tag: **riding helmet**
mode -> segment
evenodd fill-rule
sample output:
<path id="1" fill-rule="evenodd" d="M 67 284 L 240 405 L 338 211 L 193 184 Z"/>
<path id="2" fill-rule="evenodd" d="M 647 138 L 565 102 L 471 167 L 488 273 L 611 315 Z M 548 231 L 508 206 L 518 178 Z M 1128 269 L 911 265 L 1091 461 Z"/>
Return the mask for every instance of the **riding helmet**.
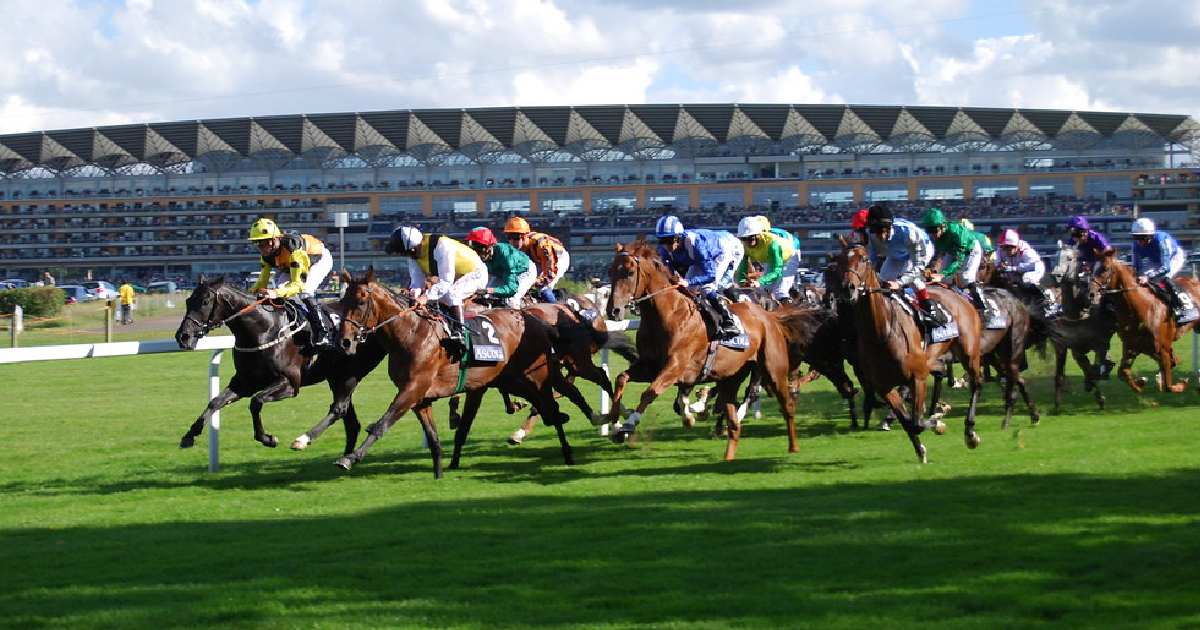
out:
<path id="1" fill-rule="evenodd" d="M 678 217 L 671 215 L 666 215 L 658 219 L 655 230 L 655 237 L 661 239 L 670 238 L 683 235 L 684 229 L 682 224 Z"/>
<path id="2" fill-rule="evenodd" d="M 488 227 L 477 227 L 470 231 L 466 238 L 468 243 L 477 244 L 485 247 L 489 247 L 496 244 L 497 240 L 493 232 Z"/>
<path id="3" fill-rule="evenodd" d="M 1020 242 L 1020 238 L 1018 232 L 1013 229 L 1004 229 L 999 240 L 999 245 L 1004 246 L 1019 246 Z"/>
<path id="4" fill-rule="evenodd" d="M 1090 229 L 1090 225 L 1086 217 L 1078 215 L 1070 218 L 1068 222 L 1068 229 L 1073 230 L 1083 230 L 1085 231 Z"/>
<path id="5" fill-rule="evenodd" d="M 404 226 L 395 229 L 392 233 L 385 247 L 385 252 L 389 254 L 401 254 L 413 251 L 420 247 L 423 236 L 417 228 L 408 226 Z"/>
<path id="6" fill-rule="evenodd" d="M 867 226 L 868 209 L 862 208 L 857 211 L 852 217 L 850 225 L 852 229 L 857 230 L 865 229 Z"/>
<path id="7" fill-rule="evenodd" d="M 947 224 L 947 220 L 944 214 L 939 208 L 934 207 L 927 210 L 922 217 L 921 222 L 922 227 L 929 229 L 943 227 Z"/>
<path id="8" fill-rule="evenodd" d="M 1131 232 L 1132 236 L 1152 236 L 1156 231 L 1156 227 L 1153 221 L 1148 218 L 1143 217 L 1135 220 L 1132 225 Z"/>
<path id="9" fill-rule="evenodd" d="M 268 218 L 263 217 L 258 219 L 252 224 L 249 234 L 249 241 L 255 241 L 264 240 L 282 236 L 283 233 L 274 221 Z"/>
<path id="10" fill-rule="evenodd" d="M 894 221 L 894 215 L 890 209 L 881 205 L 874 205 L 869 208 L 867 218 L 867 225 L 869 229 L 882 228 L 890 227 Z"/>
<path id="11" fill-rule="evenodd" d="M 748 216 L 743 218 L 739 221 L 737 237 L 740 239 L 748 238 L 759 235 L 766 231 L 763 226 L 760 217 L 756 216 Z"/>
<path id="12" fill-rule="evenodd" d="M 503 232 L 507 233 L 524 234 L 532 232 L 530 225 L 527 220 L 522 217 L 514 216 L 507 220 L 503 229 Z"/>

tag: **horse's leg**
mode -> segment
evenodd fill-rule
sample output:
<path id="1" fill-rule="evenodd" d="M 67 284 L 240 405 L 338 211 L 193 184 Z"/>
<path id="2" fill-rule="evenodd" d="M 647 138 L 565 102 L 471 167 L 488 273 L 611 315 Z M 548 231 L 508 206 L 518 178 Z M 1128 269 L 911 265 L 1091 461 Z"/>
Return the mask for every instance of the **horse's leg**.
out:
<path id="1" fill-rule="evenodd" d="M 1067 347 L 1055 344 L 1055 351 L 1054 393 L 1054 408 L 1053 412 L 1056 416 L 1061 413 L 1061 408 L 1062 396 L 1065 385 L 1065 366 L 1067 354 Z"/>
<path id="2" fill-rule="evenodd" d="M 1168 391 L 1174 393 L 1181 393 L 1185 391 L 1187 386 L 1187 381 L 1185 380 L 1178 383 L 1174 383 L 1173 372 L 1173 368 L 1177 363 L 1170 340 L 1159 345 L 1157 359 L 1159 364 L 1161 376 L 1160 383 L 1160 391 Z"/>
<path id="3" fill-rule="evenodd" d="M 733 461 L 736 456 L 736 452 L 740 439 L 742 425 L 737 416 L 737 397 L 738 381 L 734 379 L 725 379 L 717 384 L 717 402 L 718 408 L 724 407 L 723 414 L 727 419 L 728 424 L 727 431 L 727 444 L 724 456 L 724 461 Z"/>
<path id="4" fill-rule="evenodd" d="M 968 448 L 973 449 L 978 447 L 982 440 L 975 429 L 977 406 L 982 387 L 982 368 L 979 355 L 975 354 L 968 358 L 968 362 L 964 365 L 964 369 L 967 373 L 968 382 L 970 389 L 970 399 L 964 424 L 964 439 Z"/>
<path id="5" fill-rule="evenodd" d="M 367 427 L 367 435 L 359 447 L 335 461 L 335 465 L 345 470 L 349 470 L 356 463 L 362 461 L 372 445 L 382 437 L 395 423 L 406 412 L 419 402 L 428 389 L 429 383 L 424 379 L 410 379 L 394 397 L 391 403 L 380 419 Z"/>
<path id="6" fill-rule="evenodd" d="M 226 387 L 221 393 L 210 401 L 202 413 L 191 426 L 181 439 L 179 448 L 191 448 L 194 444 L 194 439 L 201 434 L 204 426 L 210 419 L 213 414 L 242 397 L 236 393 L 230 387 Z"/>
<path id="7" fill-rule="evenodd" d="M 345 437 L 345 444 L 343 453 L 348 454 L 353 452 L 361 426 L 353 403 L 349 400 L 343 422 Z"/>
<path id="8" fill-rule="evenodd" d="M 788 434 L 788 453 L 795 453 L 799 451 L 795 420 L 795 398 L 792 394 L 789 384 L 787 371 L 780 366 L 768 373 L 767 386 L 772 390 L 784 416 Z"/>
<path id="9" fill-rule="evenodd" d="M 292 450 L 303 450 L 314 440 L 316 439 L 337 420 L 346 416 L 351 408 L 351 395 L 357 384 L 357 379 L 349 379 L 345 381 L 336 381 L 330 378 L 329 385 L 333 398 L 327 413 L 320 421 L 306 432 L 295 439 L 291 445 Z"/>
<path id="10" fill-rule="evenodd" d="M 1010 357 L 1004 357 L 998 361 L 1004 366 L 1006 376 L 1004 385 L 1005 415 L 1002 421 L 1002 430 L 1007 430 L 1011 421 L 1014 410 L 1016 399 L 1016 387 L 1017 381 L 1020 377 L 1019 369 L 1017 366 L 1017 362 Z"/>
<path id="11" fill-rule="evenodd" d="M 1144 388 L 1136 382 L 1132 375 L 1131 367 L 1138 353 L 1133 343 L 1127 342 L 1123 339 L 1122 342 L 1122 357 L 1119 369 L 1120 378 L 1128 384 L 1133 391 L 1140 394 Z"/>
<path id="12" fill-rule="evenodd" d="M 432 414 L 432 406 L 426 403 L 415 408 L 414 411 L 420 421 L 431 455 L 435 479 L 441 479 L 443 476 L 442 465 L 442 448 L 437 433 L 435 421 Z"/>
<path id="13" fill-rule="evenodd" d="M 652 402 L 668 388 L 674 386 L 679 379 L 683 372 L 683 366 L 679 359 L 672 357 L 659 375 L 651 382 L 649 387 L 643 392 L 636 410 L 629 415 L 624 422 L 612 436 L 614 442 L 621 443 L 635 431 L 641 417 Z M 624 387 L 619 378 L 618 392 Z"/>
<path id="14" fill-rule="evenodd" d="M 509 436 L 508 441 L 510 445 L 516 446 L 521 444 L 525 438 L 530 436 L 535 427 L 538 416 L 532 412 L 527 417 L 523 423 Z"/>
<path id="15" fill-rule="evenodd" d="M 607 421 L 610 424 L 616 424 L 621 418 L 621 413 L 622 399 L 625 388 L 631 377 L 628 369 L 617 376 L 612 397 L 612 404 Z"/>
<path id="16" fill-rule="evenodd" d="M 466 441 L 486 389 L 468 391 L 462 414 L 455 432 L 453 451 L 449 469 L 454 470 L 459 469 L 462 448 Z"/>
<path id="17" fill-rule="evenodd" d="M 448 406 L 448 425 L 451 430 L 457 429 L 461 420 L 461 416 L 458 410 L 460 394 L 449 397 Z"/>
<path id="18" fill-rule="evenodd" d="M 585 357 L 578 357 L 571 361 L 571 371 L 576 375 L 595 384 L 613 400 L 615 394 L 612 383 L 607 374 L 590 360 L 590 356 Z M 603 424 L 605 419 L 598 415 L 589 412 L 588 417 L 593 425 Z"/>
<path id="19" fill-rule="evenodd" d="M 254 395 L 251 400 L 249 407 L 252 419 L 254 432 L 254 439 L 267 447 L 275 448 L 278 442 L 275 436 L 265 432 L 261 417 L 261 410 L 264 404 L 296 396 L 298 392 L 287 380 L 283 380 Z"/>
<path id="20" fill-rule="evenodd" d="M 943 383 L 944 378 L 953 379 L 952 372 L 947 378 L 943 372 L 933 372 L 934 383 L 932 393 L 930 397 L 928 410 L 922 408 L 922 412 L 928 412 L 930 419 L 941 419 L 945 414 L 939 411 L 938 406 L 941 399 Z"/>
<path id="21" fill-rule="evenodd" d="M 564 460 L 565 465 L 573 465 L 574 461 L 572 451 L 562 425 L 568 420 L 567 414 L 562 413 L 557 402 L 554 397 L 554 379 L 561 379 L 561 373 L 554 369 L 546 380 L 539 385 L 532 385 L 528 398 L 540 415 L 544 418 L 558 418 L 553 424 L 556 430 Z M 583 397 L 574 385 L 564 381 L 562 384 L 574 392 L 574 396 Z M 565 394 L 570 398 L 573 394 Z"/>
<path id="22" fill-rule="evenodd" d="M 1040 415 L 1034 402 L 1027 391 L 1026 384 L 1021 374 L 1018 370 L 1015 374 L 1015 378 L 1019 392 L 1028 409 L 1030 417 L 1031 425 L 1037 425 L 1040 421 Z"/>
<path id="23" fill-rule="evenodd" d="M 904 400 L 894 388 L 886 394 L 885 399 L 896 418 L 900 422 L 912 444 L 920 463 L 927 463 L 927 452 L 920 440 L 919 434 L 922 430 L 904 410 Z"/>

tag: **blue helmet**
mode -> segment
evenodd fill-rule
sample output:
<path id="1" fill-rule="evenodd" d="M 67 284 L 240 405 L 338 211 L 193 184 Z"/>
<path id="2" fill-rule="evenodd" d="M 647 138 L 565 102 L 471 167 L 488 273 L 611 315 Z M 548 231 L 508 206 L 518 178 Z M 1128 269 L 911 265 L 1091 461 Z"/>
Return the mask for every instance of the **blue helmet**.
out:
<path id="1" fill-rule="evenodd" d="M 665 215 L 658 220 L 656 225 L 655 232 L 656 238 L 669 238 L 683 235 L 684 228 L 679 218 L 673 215 Z"/>
<path id="2" fill-rule="evenodd" d="M 1083 216 L 1072 216 L 1068 222 L 1068 229 L 1075 230 L 1090 230 L 1090 225 L 1088 219 Z"/>

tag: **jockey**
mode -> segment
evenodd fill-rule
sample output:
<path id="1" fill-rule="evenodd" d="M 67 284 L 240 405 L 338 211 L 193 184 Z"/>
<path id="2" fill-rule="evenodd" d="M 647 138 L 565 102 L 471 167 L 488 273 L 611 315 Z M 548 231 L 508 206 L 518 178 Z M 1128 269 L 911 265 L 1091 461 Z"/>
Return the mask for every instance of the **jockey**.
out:
<path id="1" fill-rule="evenodd" d="M 542 302 L 555 303 L 556 299 L 553 292 L 556 285 L 565 275 L 569 267 L 570 261 L 569 255 L 559 240 L 545 233 L 533 232 L 528 222 L 523 217 L 515 216 L 507 220 L 503 230 L 510 244 L 526 254 L 535 263 L 538 273 L 534 286 Z"/>
<path id="2" fill-rule="evenodd" d="M 971 300 L 979 311 L 984 308 L 983 298 L 976 280 L 979 267 L 982 260 L 982 248 L 975 232 L 969 229 L 960 222 L 950 223 L 939 208 L 929 208 L 921 219 L 922 226 L 927 230 L 934 241 L 936 254 L 941 255 L 941 273 L 944 278 L 952 278 L 957 275 L 967 290 Z"/>
<path id="3" fill-rule="evenodd" d="M 997 270 L 1002 273 L 1020 274 L 1020 286 L 1028 292 L 1040 295 L 1046 315 L 1051 317 L 1057 310 L 1057 306 L 1049 289 L 1042 287 L 1040 283 L 1045 273 L 1045 265 L 1038 253 L 1025 241 L 1020 238 L 1018 232 L 1012 229 L 1005 229 L 1000 236 L 1000 247 L 997 253 Z"/>
<path id="4" fill-rule="evenodd" d="M 918 303 L 926 318 L 931 318 L 933 313 L 932 302 L 921 276 L 923 270 L 932 259 L 933 249 L 929 236 L 917 226 L 908 220 L 895 218 L 891 210 L 878 204 L 868 210 L 867 227 L 870 237 L 868 252 L 872 263 L 879 271 L 880 279 L 889 289 L 898 290 L 903 287 L 913 287 Z"/>
<path id="5" fill-rule="evenodd" d="M 717 336 L 721 338 L 736 336 L 738 332 L 736 324 L 727 306 L 717 291 L 732 285 L 733 276 L 744 256 L 743 246 L 737 238 L 727 232 L 702 229 L 685 230 L 679 219 L 672 215 L 665 215 L 658 220 L 655 231 L 659 255 L 680 278 L 677 285 L 681 287 L 696 287 L 719 316 Z"/>
<path id="6" fill-rule="evenodd" d="M 519 309 L 523 299 L 532 286 L 537 276 L 537 270 L 528 257 L 521 251 L 505 243 L 499 243 L 491 230 L 486 227 L 477 227 L 470 232 L 466 239 L 469 245 L 485 263 L 488 271 L 488 287 L 484 291 L 486 296 L 503 299 L 509 307 Z"/>
<path id="7" fill-rule="evenodd" d="M 767 220 L 760 216 L 746 216 L 739 222 L 737 238 L 742 241 L 746 255 L 738 266 L 736 276 L 739 282 L 746 281 L 751 262 L 756 262 L 764 266 L 764 273 L 751 285 L 765 288 L 777 300 L 782 303 L 790 302 L 789 292 L 795 280 L 799 265 L 794 239 L 784 231 L 771 229 Z"/>
<path id="8" fill-rule="evenodd" d="M 850 242 L 859 245 L 867 246 L 869 239 L 867 229 L 868 208 L 861 208 L 852 217 L 850 225 L 852 230 L 850 237 Z"/>
<path id="9" fill-rule="evenodd" d="M 1073 216 L 1068 223 L 1068 228 L 1080 254 L 1079 262 L 1082 268 L 1094 272 L 1096 264 L 1110 246 L 1105 236 L 1091 227 L 1086 217 L 1082 216 Z"/>
<path id="10" fill-rule="evenodd" d="M 249 240 L 256 245 L 261 256 L 261 268 L 259 278 L 251 290 L 261 298 L 284 298 L 298 296 L 306 308 L 308 322 L 311 326 L 310 345 L 314 348 L 330 346 L 329 332 L 332 327 L 314 294 L 332 270 L 333 258 L 327 251 L 321 241 L 308 234 L 284 234 L 273 220 L 259 217 L 250 228 Z M 289 280 L 274 289 L 266 288 L 275 269 L 288 274 Z"/>
<path id="11" fill-rule="evenodd" d="M 465 344 L 462 328 L 465 322 L 463 300 L 485 288 L 488 282 L 488 271 L 482 260 L 472 249 L 445 235 L 435 234 L 424 235 L 417 228 L 405 226 L 393 230 L 384 250 L 389 254 L 398 254 L 407 258 L 410 287 L 420 304 L 432 299 L 448 307 L 457 326 L 451 326 L 450 339 L 460 344 Z M 427 277 L 436 277 L 437 281 L 422 295 Z"/>
<path id="12" fill-rule="evenodd" d="M 1138 218 L 1133 223 L 1131 232 L 1134 239 L 1133 252 L 1134 271 L 1137 275 L 1139 284 L 1150 287 L 1153 292 L 1173 308 L 1178 302 L 1175 288 L 1170 280 L 1181 271 L 1185 261 L 1185 253 L 1172 236 L 1164 231 L 1157 231 L 1154 222 L 1147 218 Z"/>

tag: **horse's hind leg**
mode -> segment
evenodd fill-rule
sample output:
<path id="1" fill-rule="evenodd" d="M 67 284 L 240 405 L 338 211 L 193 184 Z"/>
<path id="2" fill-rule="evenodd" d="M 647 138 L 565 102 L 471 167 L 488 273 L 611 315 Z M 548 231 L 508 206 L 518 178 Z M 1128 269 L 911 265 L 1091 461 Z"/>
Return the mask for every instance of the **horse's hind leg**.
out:
<path id="1" fill-rule="evenodd" d="M 427 381 L 410 380 L 406 383 L 404 388 L 397 392 L 388 408 L 380 419 L 367 427 L 367 435 L 362 444 L 356 449 L 335 461 L 335 465 L 345 470 L 350 470 L 355 463 L 362 461 L 372 445 L 386 433 L 404 413 L 413 407 L 421 398 L 430 385 Z M 436 447 L 439 454 L 438 461 L 440 465 L 440 443 Z M 430 441 L 430 448 L 434 449 L 434 443 Z M 429 432 L 427 428 L 425 437 L 429 438 Z M 433 436 L 436 440 L 436 431 Z"/>
<path id="2" fill-rule="evenodd" d="M 1161 377 L 1160 382 L 1160 390 L 1175 393 L 1181 393 L 1185 391 L 1187 387 L 1186 379 L 1175 384 L 1173 376 L 1173 367 L 1178 364 L 1169 341 L 1159 346 L 1157 359 L 1159 364 Z"/>
<path id="3" fill-rule="evenodd" d="M 347 383 L 335 383 L 332 379 L 329 384 L 333 398 L 327 414 L 315 425 L 306 432 L 297 437 L 290 446 L 294 450 L 303 450 L 315 440 L 337 420 L 346 416 L 352 407 L 351 400 L 352 393 L 357 383 L 357 379 Z"/>
<path id="4" fill-rule="evenodd" d="M 249 407 L 252 419 L 254 432 L 254 439 L 267 447 L 274 448 L 278 445 L 278 441 L 274 435 L 265 432 L 261 416 L 261 409 L 265 403 L 293 397 L 298 393 L 287 380 L 283 380 L 254 395 L 251 400 Z"/>
<path id="5" fill-rule="evenodd" d="M 434 472 L 435 479 L 441 479 L 443 476 L 442 463 L 442 448 L 438 437 L 435 423 L 432 413 L 432 406 L 428 404 L 423 404 L 414 410 L 421 423 L 430 450 Z"/>
<path id="6" fill-rule="evenodd" d="M 904 401 L 898 392 L 893 389 L 886 394 L 885 399 L 893 413 L 904 429 L 913 447 L 918 460 L 922 463 L 927 463 L 927 451 L 920 439 L 919 435 L 922 430 L 904 410 Z M 872 398 L 875 393 L 871 392 Z"/>
<path id="7" fill-rule="evenodd" d="M 566 414 L 562 413 L 557 402 L 554 397 L 550 379 L 531 391 L 529 398 L 534 407 L 543 418 L 557 418 L 553 424 L 559 441 L 565 465 L 574 465 L 573 453 L 562 425 L 568 420 Z M 549 379 L 562 378 L 556 368 L 551 375 Z M 576 395 L 583 397 L 572 384 L 567 384 Z"/>
<path id="8" fill-rule="evenodd" d="M 467 392 L 462 415 L 457 426 L 455 433 L 453 451 L 449 469 L 453 470 L 458 469 L 460 464 L 461 452 L 478 411 L 485 390 L 480 389 Z"/>
<path id="9" fill-rule="evenodd" d="M 347 455 L 353 452 L 361 426 L 357 416 L 356 410 L 351 400 L 349 401 L 343 420 L 343 424 L 345 435 L 345 444 L 343 454 Z"/>
<path id="10" fill-rule="evenodd" d="M 531 435 L 535 427 L 538 416 L 534 413 L 530 413 L 523 423 L 510 435 L 507 441 L 511 445 L 516 446 L 521 444 L 523 440 Z"/>
<path id="11" fill-rule="evenodd" d="M 1015 360 L 1009 358 L 998 361 L 1006 368 L 1006 376 L 1004 386 L 1005 413 L 1002 423 L 1001 429 L 1006 431 L 1009 426 L 1014 410 L 1016 399 L 1016 390 L 1017 380 L 1020 379 L 1020 373 Z"/>
<path id="12" fill-rule="evenodd" d="M 1026 384 L 1021 374 L 1018 370 L 1015 374 L 1015 378 L 1019 392 L 1028 409 L 1030 417 L 1030 421 L 1032 425 L 1037 425 L 1040 421 L 1040 415 L 1034 402 L 1027 391 Z"/>
<path id="13" fill-rule="evenodd" d="M 195 421 L 181 439 L 179 448 L 191 448 L 194 444 L 194 439 L 201 434 L 204 426 L 216 412 L 242 397 L 227 386 L 221 393 L 210 401 L 203 412 Z"/>
<path id="14" fill-rule="evenodd" d="M 652 402 L 668 388 L 677 383 L 683 370 L 683 366 L 679 359 L 672 358 L 644 392 L 635 411 L 628 416 L 625 421 L 611 437 L 614 442 L 621 443 L 635 431 L 642 415 Z M 623 376 L 627 382 L 626 372 L 618 378 L 618 394 L 622 391 L 624 384 L 621 380 Z"/>

